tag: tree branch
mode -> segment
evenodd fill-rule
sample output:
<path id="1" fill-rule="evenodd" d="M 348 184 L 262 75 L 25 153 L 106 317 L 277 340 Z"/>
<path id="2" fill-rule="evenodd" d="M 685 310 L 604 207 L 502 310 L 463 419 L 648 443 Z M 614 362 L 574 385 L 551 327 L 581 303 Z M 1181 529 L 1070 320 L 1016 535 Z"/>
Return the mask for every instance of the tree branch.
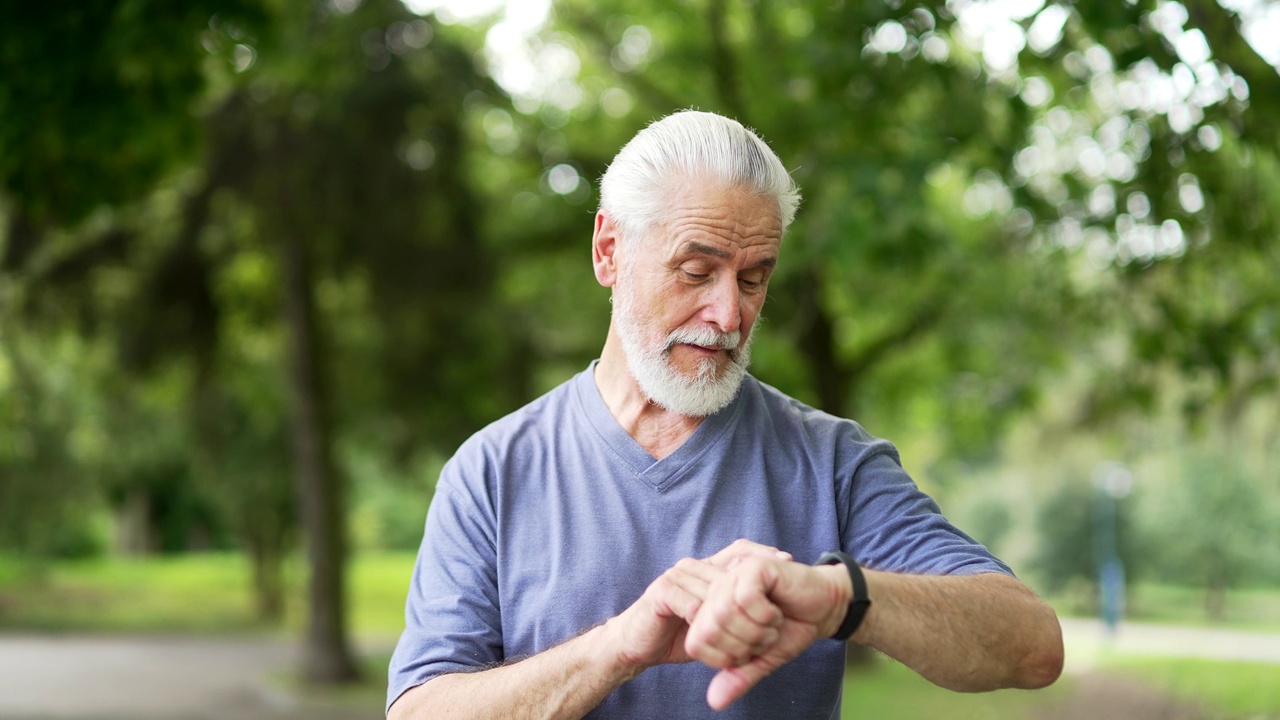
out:
<path id="1" fill-rule="evenodd" d="M 1280 76 L 1272 66 L 1256 52 L 1244 38 L 1238 20 L 1215 0 L 1184 0 L 1191 23 L 1204 33 L 1212 52 L 1213 57 L 1225 63 L 1248 83 L 1250 102 L 1255 111 L 1242 116 L 1242 136 L 1251 138 L 1260 144 L 1275 148 L 1280 132 L 1271 110 L 1261 110 L 1260 105 L 1275 103 L 1280 96 Z"/>
<path id="2" fill-rule="evenodd" d="M 581 12 L 573 12 L 563 6 L 557 10 L 563 13 L 564 22 L 572 27 L 577 37 L 594 45 L 599 56 L 604 58 L 606 66 L 611 52 L 611 45 L 607 39 L 603 28 L 593 17 Z M 656 85 L 642 74 L 627 74 L 627 80 L 637 91 L 641 95 L 646 97 L 649 103 L 657 107 L 672 109 L 685 106 L 685 102 Z"/>
<path id="3" fill-rule="evenodd" d="M 739 84 L 737 66 L 725 32 L 725 0 L 711 0 L 708 6 L 708 24 L 711 38 L 712 60 L 711 68 L 715 86 L 723 104 L 730 114 L 744 124 L 750 125 L 746 117 Z"/>
<path id="4" fill-rule="evenodd" d="M 851 360 L 845 363 L 846 369 L 851 373 L 857 375 L 865 374 L 892 351 L 915 340 L 918 336 L 937 325 L 944 315 L 941 296 L 932 296 L 917 306 L 904 320 L 861 347 Z"/>

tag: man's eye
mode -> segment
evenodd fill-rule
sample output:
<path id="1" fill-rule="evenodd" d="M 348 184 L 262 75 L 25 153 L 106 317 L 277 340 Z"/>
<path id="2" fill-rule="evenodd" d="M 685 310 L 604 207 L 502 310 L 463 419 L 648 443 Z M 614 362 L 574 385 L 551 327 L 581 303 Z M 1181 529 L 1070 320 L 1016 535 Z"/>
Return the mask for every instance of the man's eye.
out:
<path id="1" fill-rule="evenodd" d="M 686 270 L 685 269 L 684 274 L 688 279 L 696 281 L 700 281 L 704 280 L 710 276 L 705 273 L 699 273 Z"/>

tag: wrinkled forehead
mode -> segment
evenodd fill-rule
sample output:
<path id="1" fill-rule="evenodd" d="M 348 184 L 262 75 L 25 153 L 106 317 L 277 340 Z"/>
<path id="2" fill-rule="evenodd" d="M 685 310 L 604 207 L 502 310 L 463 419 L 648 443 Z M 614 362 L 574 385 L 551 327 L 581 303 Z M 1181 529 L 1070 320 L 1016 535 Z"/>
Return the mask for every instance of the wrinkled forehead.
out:
<path id="1" fill-rule="evenodd" d="M 661 187 L 661 214 L 642 231 L 642 243 L 646 253 L 666 254 L 675 246 L 701 234 L 742 248 L 765 245 L 775 248 L 781 243 L 783 231 L 778 201 L 774 197 L 745 186 L 714 179 L 675 177 Z"/>

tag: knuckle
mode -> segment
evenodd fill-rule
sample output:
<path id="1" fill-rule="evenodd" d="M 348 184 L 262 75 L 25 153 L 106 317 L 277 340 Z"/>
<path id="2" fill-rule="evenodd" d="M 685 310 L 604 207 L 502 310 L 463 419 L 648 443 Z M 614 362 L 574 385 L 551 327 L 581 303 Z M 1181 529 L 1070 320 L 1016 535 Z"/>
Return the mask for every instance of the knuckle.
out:
<path id="1" fill-rule="evenodd" d="M 696 659 L 704 659 L 708 654 L 710 647 L 703 635 L 690 633 L 685 639 L 684 648 L 687 654 Z"/>
<path id="2" fill-rule="evenodd" d="M 733 619 L 735 612 L 731 606 L 725 604 L 722 604 L 711 607 L 712 618 L 718 625 L 724 625 Z"/>

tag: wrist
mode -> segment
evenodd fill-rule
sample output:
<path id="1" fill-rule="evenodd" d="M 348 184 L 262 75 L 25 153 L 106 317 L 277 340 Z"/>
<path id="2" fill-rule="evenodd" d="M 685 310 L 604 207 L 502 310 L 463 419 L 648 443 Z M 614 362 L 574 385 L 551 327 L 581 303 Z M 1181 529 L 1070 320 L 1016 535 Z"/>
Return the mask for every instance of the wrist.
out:
<path id="1" fill-rule="evenodd" d="M 842 551 L 830 551 L 822 554 L 815 565 L 822 566 L 841 566 L 847 573 L 851 589 L 850 601 L 845 607 L 842 620 L 837 629 L 828 637 L 843 641 L 848 640 L 858 629 L 865 617 L 871 605 L 866 579 L 863 571 L 854 558 Z"/>
<path id="2" fill-rule="evenodd" d="M 828 611 L 817 627 L 819 637 L 828 638 L 835 634 L 847 615 L 854 593 L 852 582 L 848 572 L 841 564 L 815 566 L 814 570 L 822 577 L 828 589 Z"/>
<path id="3" fill-rule="evenodd" d="M 633 679 L 657 663 L 648 663 L 631 651 L 624 635 L 622 616 L 614 616 L 581 637 L 588 642 L 590 647 L 595 649 L 593 660 L 606 670 L 607 675 L 619 685 Z"/>

